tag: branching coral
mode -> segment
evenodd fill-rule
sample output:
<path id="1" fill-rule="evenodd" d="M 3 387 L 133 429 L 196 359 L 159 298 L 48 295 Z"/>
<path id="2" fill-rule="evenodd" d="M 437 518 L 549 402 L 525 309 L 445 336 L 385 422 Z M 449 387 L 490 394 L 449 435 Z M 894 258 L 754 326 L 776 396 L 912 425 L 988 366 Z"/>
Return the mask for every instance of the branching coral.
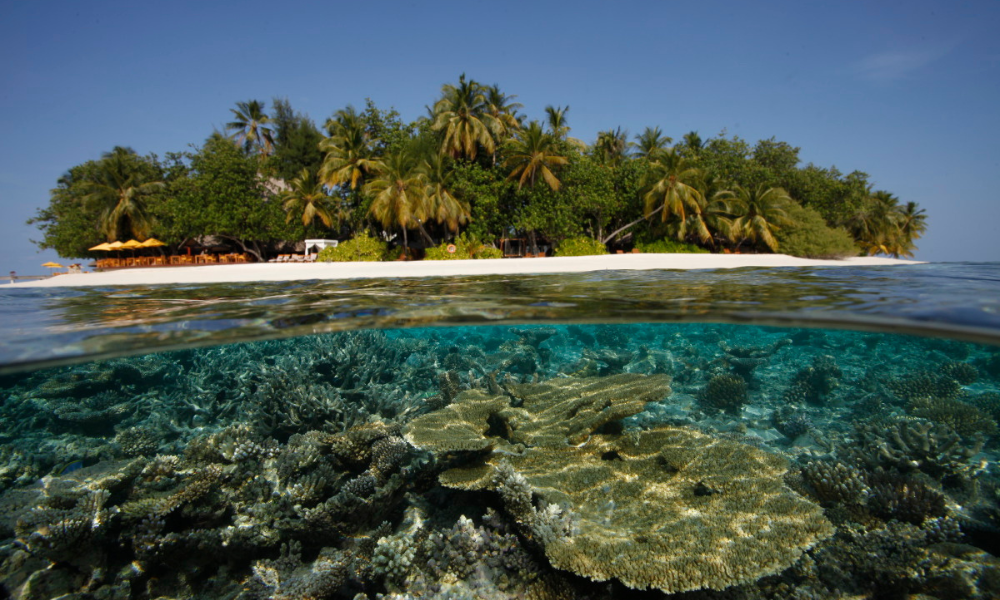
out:
<path id="1" fill-rule="evenodd" d="M 699 406 L 710 412 L 724 412 L 739 415 L 748 400 L 747 382 L 740 376 L 729 374 L 720 374 L 711 378 L 698 397 Z"/>
<path id="2" fill-rule="evenodd" d="M 961 401 L 942 398 L 919 398 L 912 401 L 908 407 L 911 414 L 917 417 L 946 425 L 960 435 L 969 436 L 980 434 L 988 436 L 996 433 L 997 425 L 993 418 L 974 406 Z"/>
<path id="3" fill-rule="evenodd" d="M 833 356 L 818 356 L 813 360 L 812 365 L 797 372 L 793 378 L 791 385 L 784 395 L 784 401 L 794 403 L 806 402 L 814 404 L 822 404 L 838 385 L 838 381 L 842 374 L 841 370 L 837 365 Z"/>
<path id="4" fill-rule="evenodd" d="M 969 474 L 975 467 L 968 461 L 982 449 L 983 439 L 978 438 L 970 442 L 965 440 L 946 425 L 921 420 L 897 419 L 886 424 L 874 423 L 856 423 L 856 430 L 862 446 L 852 453 L 857 460 L 873 468 L 881 466 L 895 468 L 901 471 L 919 470 L 932 476 L 937 477 Z"/>

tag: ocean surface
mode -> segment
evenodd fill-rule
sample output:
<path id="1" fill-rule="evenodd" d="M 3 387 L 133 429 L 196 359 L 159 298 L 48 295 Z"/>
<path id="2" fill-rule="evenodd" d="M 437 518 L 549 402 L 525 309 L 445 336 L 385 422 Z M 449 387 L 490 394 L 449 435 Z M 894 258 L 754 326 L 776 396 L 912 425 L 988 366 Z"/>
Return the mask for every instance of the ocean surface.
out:
<path id="1" fill-rule="evenodd" d="M 305 599 L 512 598 L 1000 598 L 1000 433 L 1000 264 L 959 263 L 884 267 L 618 272 L 554 275 L 71 289 L 0 288 L 0 598 L 132 599 L 173 598 Z"/>

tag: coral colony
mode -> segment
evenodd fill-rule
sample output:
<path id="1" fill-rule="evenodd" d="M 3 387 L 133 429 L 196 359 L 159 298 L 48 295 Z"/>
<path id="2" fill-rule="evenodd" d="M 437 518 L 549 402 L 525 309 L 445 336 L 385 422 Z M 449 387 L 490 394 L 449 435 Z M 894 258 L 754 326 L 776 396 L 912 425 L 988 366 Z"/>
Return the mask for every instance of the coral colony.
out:
<path id="1" fill-rule="evenodd" d="M 864 333 L 696 324 L 449 328 L 350 332 L 129 357 L 6 376 L 0 382 L 0 529 L 0 597 L 111 600 L 173 598 L 406 600 L 412 598 L 626 598 L 650 589 L 660 596 L 690 599 L 961 598 L 1000 598 L 1000 481 L 995 466 L 1000 396 L 1000 351 L 967 343 Z"/>

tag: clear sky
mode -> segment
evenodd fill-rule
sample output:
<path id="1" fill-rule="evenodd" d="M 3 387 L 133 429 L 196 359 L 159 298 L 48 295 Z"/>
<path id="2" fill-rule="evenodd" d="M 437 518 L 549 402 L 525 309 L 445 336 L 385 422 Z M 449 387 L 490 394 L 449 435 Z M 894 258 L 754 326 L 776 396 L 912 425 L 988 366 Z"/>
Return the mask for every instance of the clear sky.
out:
<path id="1" fill-rule="evenodd" d="M 724 130 L 752 142 L 772 136 L 800 147 L 802 162 L 868 172 L 876 187 L 919 203 L 929 214 L 929 232 L 919 242 L 918 258 L 931 261 L 1000 260 L 1000 2 L 853 1 L 721 2 L 630 1 L 516 2 L 185 2 L 15 2 L 0 0 L 0 210 L 0 273 L 41 274 L 40 263 L 58 258 L 29 242 L 40 233 L 23 223 L 48 201 L 48 193 L 65 170 L 123 144 L 143 154 L 185 150 L 224 125 L 237 101 L 283 97 L 320 124 L 336 110 L 371 97 L 381 108 L 395 107 L 407 120 L 417 118 L 460 73 L 518 96 L 529 118 L 542 118 L 545 105 L 567 105 L 571 135 L 592 143 L 598 131 L 620 126 L 633 134 L 656 124 L 675 139 L 694 129 L 705 139 Z"/>

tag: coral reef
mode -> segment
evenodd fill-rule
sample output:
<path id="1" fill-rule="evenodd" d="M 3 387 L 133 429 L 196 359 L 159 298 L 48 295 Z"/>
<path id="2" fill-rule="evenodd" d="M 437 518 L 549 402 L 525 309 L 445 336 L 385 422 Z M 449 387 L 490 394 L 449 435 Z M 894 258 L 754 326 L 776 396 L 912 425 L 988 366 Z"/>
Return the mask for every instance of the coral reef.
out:
<path id="1" fill-rule="evenodd" d="M 967 476 L 980 466 L 969 462 L 982 449 L 983 443 L 982 437 L 969 442 L 946 425 L 922 420 L 900 418 L 884 423 L 856 423 L 856 429 L 861 445 L 853 454 L 856 460 L 873 468 L 880 467 L 893 468 L 903 472 L 918 470 L 934 477 L 957 476 Z"/>
<path id="2" fill-rule="evenodd" d="M 842 373 L 833 356 L 825 355 L 814 358 L 811 366 L 798 371 L 793 378 L 791 385 L 784 395 L 784 401 L 791 403 L 800 403 L 823 404 L 837 386 Z"/>
<path id="3" fill-rule="evenodd" d="M 601 378 L 564 378 L 538 384 L 515 384 L 509 387 L 507 394 L 493 396 L 474 390 L 464 392 L 448 407 L 414 419 L 406 426 L 406 437 L 414 446 L 440 453 L 494 449 L 512 444 L 545 445 L 584 442 L 592 432 L 605 425 L 642 411 L 648 402 L 661 400 L 670 394 L 669 377 L 662 375 L 651 376 L 623 374 Z"/>
<path id="4" fill-rule="evenodd" d="M 1000 476 L 995 431 L 1000 408 L 995 349 L 952 341 L 838 331 L 656 323 L 624 326 L 538 325 L 349 332 L 112 359 L 0 377 L 0 576 L 0 597 L 110 600 L 157 598 L 287 599 L 535 598 L 608 600 L 636 595 L 625 587 L 661 589 L 689 600 L 735 600 L 873 597 L 998 598 L 1000 535 Z"/>
<path id="5" fill-rule="evenodd" d="M 653 587 L 669 592 L 726 587 L 755 580 L 789 566 L 808 548 L 832 532 L 820 509 L 786 487 L 781 479 L 787 468 L 784 460 L 751 447 L 676 428 L 614 434 L 595 433 L 598 427 L 639 411 L 646 401 L 665 395 L 667 378 L 619 375 L 595 381 L 566 379 L 515 387 L 512 397 L 520 406 L 503 409 L 504 400 L 470 393 L 449 407 L 411 421 L 405 433 L 412 443 L 440 454 L 493 450 L 492 454 L 442 473 L 440 479 L 445 486 L 461 489 L 495 489 L 512 517 L 542 548 L 553 565 L 599 581 L 614 578 L 633 588 Z M 441 435 L 451 424 L 459 436 Z M 645 391 L 647 397 L 631 400 L 637 391 Z M 460 444 L 445 442 L 461 436 Z M 766 513 L 767 519 L 749 517 Z"/>
<path id="6" fill-rule="evenodd" d="M 748 387 L 746 382 L 742 377 L 726 373 L 714 376 L 709 381 L 698 397 L 699 405 L 705 410 L 715 412 L 725 412 L 731 414 L 738 415 L 748 400 Z"/>
<path id="7" fill-rule="evenodd" d="M 994 435 L 997 430 L 997 424 L 995 420 L 985 413 L 974 406 L 961 401 L 944 398 L 919 398 L 912 401 L 908 407 L 909 411 L 913 416 L 946 425 L 961 436 Z"/>

